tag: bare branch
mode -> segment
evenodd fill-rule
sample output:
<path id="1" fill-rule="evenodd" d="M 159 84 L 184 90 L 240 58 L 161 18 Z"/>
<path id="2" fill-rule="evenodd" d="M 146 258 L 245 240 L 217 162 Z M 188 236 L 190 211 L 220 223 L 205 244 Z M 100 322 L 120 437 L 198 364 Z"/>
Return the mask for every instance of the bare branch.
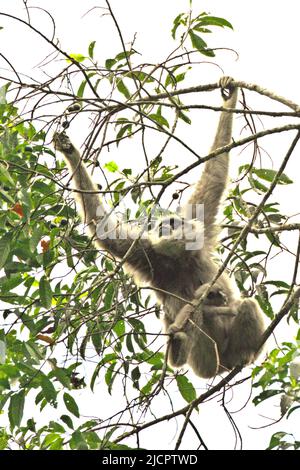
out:
<path id="1" fill-rule="evenodd" d="M 278 232 L 291 231 L 300 230 L 300 223 L 291 223 L 293 224 L 272 225 L 268 227 L 259 228 L 255 227 L 251 227 L 249 230 L 249 233 L 258 234 L 264 234 L 272 232 L 273 233 Z M 237 233 L 245 228 L 245 226 L 242 226 L 225 224 L 226 225 L 222 225 L 222 228 L 226 228 L 232 230 L 236 230 Z"/>

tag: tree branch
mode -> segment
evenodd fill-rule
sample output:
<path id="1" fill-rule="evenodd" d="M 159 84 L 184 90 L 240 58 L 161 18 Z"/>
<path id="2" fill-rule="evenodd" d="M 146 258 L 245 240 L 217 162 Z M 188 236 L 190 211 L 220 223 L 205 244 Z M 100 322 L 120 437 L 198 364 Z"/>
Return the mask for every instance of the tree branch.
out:
<path id="1" fill-rule="evenodd" d="M 300 106 L 297 104 L 269 90 L 258 85 L 249 83 L 242 81 L 234 81 L 232 85 L 243 89 L 247 89 L 251 91 L 254 91 L 269 98 L 282 104 L 292 109 L 296 112 L 300 112 Z M 203 92 L 212 91 L 221 87 L 218 82 L 204 85 L 200 85 L 176 90 L 165 93 L 161 93 L 156 95 L 151 95 L 143 99 L 142 101 L 159 101 L 159 100 L 172 97 L 186 94 Z M 139 101 L 136 101 L 135 104 L 139 104 Z"/>
<path id="2" fill-rule="evenodd" d="M 300 230 L 300 223 L 291 223 L 293 224 L 272 225 L 268 227 L 259 228 L 253 227 L 249 228 L 249 233 L 258 234 L 263 234 L 271 232 L 278 232 L 291 231 Z M 222 225 L 223 230 L 225 228 L 232 230 L 236 230 L 237 232 L 242 230 L 246 227 L 245 226 L 233 225 L 224 224 L 226 225 Z"/>

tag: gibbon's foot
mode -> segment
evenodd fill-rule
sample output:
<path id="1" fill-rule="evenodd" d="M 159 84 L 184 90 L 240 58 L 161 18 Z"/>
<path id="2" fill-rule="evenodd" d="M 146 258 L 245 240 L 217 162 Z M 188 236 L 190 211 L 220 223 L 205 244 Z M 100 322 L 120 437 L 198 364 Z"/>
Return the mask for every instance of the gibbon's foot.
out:
<path id="1" fill-rule="evenodd" d="M 170 325 L 167 331 L 167 334 L 171 335 L 169 336 L 173 336 L 177 333 L 182 330 L 182 326 L 181 325 L 177 325 L 174 321 L 174 323 Z"/>
<path id="2" fill-rule="evenodd" d="M 188 336 L 183 332 L 179 332 L 172 335 L 169 340 L 170 342 L 170 346 L 169 350 L 168 359 L 169 364 L 173 367 L 179 368 L 186 364 L 190 350 L 191 342 Z"/>
<path id="3" fill-rule="evenodd" d="M 228 76 L 224 76 L 219 80 L 219 84 L 221 89 L 221 93 L 224 100 L 226 100 L 230 99 L 232 95 L 235 88 L 233 84 L 234 80 L 233 78 Z"/>
<path id="4" fill-rule="evenodd" d="M 215 341 L 202 331 L 197 331 L 193 341 L 190 353 L 188 359 L 188 363 L 196 375 L 200 377 L 207 378 L 211 378 L 216 376 L 220 367 L 220 363 L 218 351 L 217 346 Z"/>
<path id="5" fill-rule="evenodd" d="M 74 148 L 74 147 L 66 133 L 64 131 L 62 132 L 56 132 L 53 137 L 53 140 L 55 149 L 65 154 L 69 154 L 73 152 Z"/>

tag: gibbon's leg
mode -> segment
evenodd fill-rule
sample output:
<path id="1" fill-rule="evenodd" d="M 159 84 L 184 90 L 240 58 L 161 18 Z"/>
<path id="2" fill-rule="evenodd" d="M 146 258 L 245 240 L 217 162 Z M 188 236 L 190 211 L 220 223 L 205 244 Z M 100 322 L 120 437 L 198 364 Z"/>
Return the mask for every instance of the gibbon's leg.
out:
<path id="1" fill-rule="evenodd" d="M 220 366 L 219 354 L 216 340 L 206 331 L 204 314 L 203 309 L 200 313 L 196 310 L 193 317 L 189 322 L 189 329 L 190 327 L 189 337 L 192 345 L 188 359 L 188 364 L 196 375 L 203 378 L 210 378 L 216 375 Z"/>
<path id="2" fill-rule="evenodd" d="M 79 192 L 74 192 L 75 199 L 77 201 L 83 222 L 87 225 L 89 232 L 92 238 L 97 245 L 107 250 L 113 255 L 119 258 L 123 258 L 138 236 L 133 237 L 128 226 L 118 223 L 113 217 L 107 213 L 97 192 L 97 188 L 94 184 L 82 160 L 80 153 L 73 145 L 65 132 L 54 134 L 54 145 L 56 149 L 62 153 L 74 185 Z M 127 257 L 126 262 L 146 278 L 151 276 L 153 251 L 152 246 L 149 240 L 144 238 L 138 240 Z"/>
<path id="3" fill-rule="evenodd" d="M 194 305 L 186 304 L 180 311 L 177 315 L 174 323 L 170 324 L 170 321 L 165 321 L 166 325 L 166 332 L 170 335 L 169 340 L 169 348 L 168 361 L 172 367 L 181 367 L 187 363 L 188 358 L 191 347 L 190 337 L 185 330 L 189 330 L 186 327 L 186 323 L 192 314 L 194 310 Z"/>
<path id="4" fill-rule="evenodd" d="M 190 348 L 190 342 L 188 337 L 184 331 L 178 331 L 182 328 L 176 326 L 165 312 L 164 320 L 165 328 L 166 333 L 169 334 L 168 345 L 168 363 L 173 367 L 180 368 L 186 363 Z M 182 317 L 183 322 L 184 314 L 183 312 Z"/>
<path id="5" fill-rule="evenodd" d="M 192 218 L 196 217 L 195 205 L 200 204 L 204 204 L 204 231 L 206 247 L 214 247 L 216 236 L 219 230 L 215 226 L 215 220 L 218 212 L 221 199 L 227 184 L 229 160 L 229 154 L 226 152 L 211 159 L 206 162 L 200 179 L 195 188 L 194 192 L 188 202 L 188 206 L 192 205 L 192 211 L 187 210 L 189 216 L 192 212 Z M 220 117 L 215 137 L 211 150 L 212 151 L 231 143 L 232 131 L 233 113 L 223 111 Z M 228 109 L 235 108 L 237 100 L 238 90 L 232 85 L 233 79 L 229 77 L 223 77 L 220 81 L 223 99 L 223 107 Z"/>
<path id="6" fill-rule="evenodd" d="M 194 298 L 190 304 L 185 304 L 177 314 L 174 322 L 168 324 L 167 333 L 173 334 L 184 329 L 189 319 L 194 314 L 195 308 L 199 303 L 199 300 L 209 286 L 208 282 L 199 287 L 195 292 Z M 203 320 L 200 312 L 207 308 L 207 307 L 212 306 L 211 308 L 215 308 L 217 306 L 221 306 L 224 308 L 224 312 L 227 312 L 226 305 L 227 307 L 227 297 L 217 285 L 212 287 L 206 297 L 202 305 L 197 317 L 197 324 L 201 327 Z"/>
<path id="7" fill-rule="evenodd" d="M 265 329 L 263 317 L 257 302 L 252 299 L 235 300 L 229 303 L 211 305 L 209 297 L 198 312 L 192 305 L 187 305 L 182 308 L 175 321 L 169 328 L 169 332 L 174 332 L 174 338 L 177 338 L 177 345 L 181 340 L 183 352 L 187 351 L 185 344 L 189 345 L 189 353 L 188 362 L 195 374 L 201 377 L 208 378 L 215 376 L 217 372 L 223 372 L 231 369 L 238 365 L 246 365 L 254 361 L 260 352 L 259 347 L 261 337 Z M 215 291 L 212 291 L 212 302 L 216 292 L 219 296 L 220 290 L 216 287 Z M 182 362 L 185 356 L 181 351 Z M 196 291 L 201 294 L 202 287 Z"/>
<path id="8" fill-rule="evenodd" d="M 204 330 L 202 312 L 205 311 L 206 305 L 201 306 L 201 310 L 195 311 L 195 306 L 199 301 L 197 298 L 194 305 L 186 304 L 177 315 L 175 322 L 168 327 L 167 331 L 170 335 L 169 362 L 173 367 L 182 367 L 185 363 L 189 364 L 198 376 L 207 378 L 215 375 L 219 368 L 219 360 L 216 342 Z"/>
<path id="9" fill-rule="evenodd" d="M 231 325 L 228 336 L 228 344 L 222 359 L 222 363 L 226 368 L 231 369 L 238 365 L 247 365 L 254 361 L 260 352 L 259 348 L 262 335 L 265 329 L 263 317 L 257 302 L 253 299 L 248 298 L 241 301 L 237 310 L 237 314 Z"/>
<path id="10" fill-rule="evenodd" d="M 217 285 L 211 287 L 200 308 L 198 306 L 199 300 L 207 290 L 208 284 L 204 284 L 196 290 L 193 304 L 197 307 L 189 322 L 188 322 L 191 333 L 192 346 L 188 360 L 188 362 L 195 374 L 201 377 L 206 378 L 214 377 L 217 373 L 220 367 L 220 360 L 219 355 L 222 351 L 222 347 L 226 342 L 226 327 L 228 322 L 232 321 L 233 316 L 227 302 L 227 297 Z"/>
<path id="11" fill-rule="evenodd" d="M 189 336 L 184 332 L 178 332 L 171 335 L 169 340 L 169 344 L 168 361 L 171 366 L 177 368 L 184 366 L 187 362 L 191 347 L 191 342 Z"/>
<path id="12" fill-rule="evenodd" d="M 195 298 L 191 304 L 186 304 L 178 313 L 174 322 L 167 325 L 166 331 L 170 336 L 170 343 L 168 360 L 171 366 L 179 368 L 188 362 L 197 376 L 208 378 L 215 375 L 219 368 L 219 360 L 216 342 L 203 330 L 203 310 L 207 306 L 203 304 L 199 310 L 195 312 L 195 308 L 198 304 L 200 298 L 207 288 L 208 284 L 204 284 L 197 289 L 195 293 Z M 216 287 L 211 289 L 205 301 L 209 303 L 213 300 L 215 304 L 225 304 L 225 297 L 219 289 Z"/>
<path id="13" fill-rule="evenodd" d="M 256 301 L 252 299 L 235 300 L 230 304 L 222 306 L 215 306 L 203 304 L 200 312 L 193 312 L 193 306 L 188 304 L 182 308 L 179 314 L 181 322 L 187 321 L 184 326 L 177 319 L 167 330 L 171 333 L 170 364 L 176 367 L 181 367 L 187 362 L 198 377 L 209 378 L 213 377 L 219 372 L 231 369 L 238 365 L 246 365 L 254 361 L 259 354 L 259 343 L 265 328 L 262 314 Z"/>
<path id="14" fill-rule="evenodd" d="M 195 295 L 193 301 L 189 304 L 184 305 L 177 314 L 174 323 L 167 322 L 167 327 L 166 329 L 167 333 L 174 336 L 177 332 L 183 332 L 188 324 L 188 320 L 193 318 L 195 310 L 199 303 L 199 300 L 208 287 L 208 284 L 204 284 L 195 291 Z M 211 313 L 215 312 L 217 306 L 223 308 L 222 309 L 222 314 L 227 314 L 232 310 L 227 305 L 227 300 L 226 296 L 218 286 L 213 286 L 199 309 L 197 313 L 197 325 L 200 329 L 203 324 L 203 317 L 202 312 Z M 219 308 L 217 313 L 221 313 L 220 308 Z"/>

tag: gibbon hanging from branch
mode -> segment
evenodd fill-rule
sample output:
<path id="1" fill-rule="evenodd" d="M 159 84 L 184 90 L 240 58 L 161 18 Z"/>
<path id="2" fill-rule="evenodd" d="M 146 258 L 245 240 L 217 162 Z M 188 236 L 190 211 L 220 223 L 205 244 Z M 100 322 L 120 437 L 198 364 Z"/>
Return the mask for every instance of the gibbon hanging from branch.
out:
<path id="1" fill-rule="evenodd" d="M 218 267 L 213 258 L 219 228 L 216 218 L 227 183 L 228 176 L 229 154 L 225 152 L 206 162 L 200 179 L 181 217 L 172 216 L 159 222 L 158 236 L 153 237 L 151 232 L 138 238 L 126 226 L 126 238 L 123 225 L 114 224 L 115 236 L 105 235 L 104 225 L 112 222 L 113 217 L 107 213 L 97 192 L 97 188 L 82 161 L 80 153 L 72 144 L 65 132 L 55 134 L 54 138 L 55 148 L 62 153 L 72 178 L 72 183 L 79 192 L 74 193 L 83 221 L 87 226 L 90 234 L 96 245 L 120 259 L 125 258 L 125 264 L 137 279 L 147 283 L 154 288 L 158 301 L 163 305 L 165 331 L 169 335 L 168 362 L 177 369 L 187 363 L 198 377 L 210 378 L 221 372 L 231 369 L 237 365 L 245 365 L 254 361 L 257 356 L 261 337 L 264 330 L 263 316 L 255 299 L 240 297 L 232 280 L 223 272 L 207 293 L 207 287 L 218 271 Z M 222 111 L 211 151 L 227 145 L 231 142 L 233 113 Z M 235 108 L 237 100 L 238 91 L 230 77 L 223 77 L 220 81 L 224 108 Z M 201 203 L 204 207 L 204 217 L 202 221 L 197 221 L 197 206 Z M 201 247 L 191 245 L 191 241 L 197 242 L 203 236 L 203 243 Z M 197 305 L 205 293 L 201 307 Z M 99 223 L 102 228 L 99 234 Z"/>

